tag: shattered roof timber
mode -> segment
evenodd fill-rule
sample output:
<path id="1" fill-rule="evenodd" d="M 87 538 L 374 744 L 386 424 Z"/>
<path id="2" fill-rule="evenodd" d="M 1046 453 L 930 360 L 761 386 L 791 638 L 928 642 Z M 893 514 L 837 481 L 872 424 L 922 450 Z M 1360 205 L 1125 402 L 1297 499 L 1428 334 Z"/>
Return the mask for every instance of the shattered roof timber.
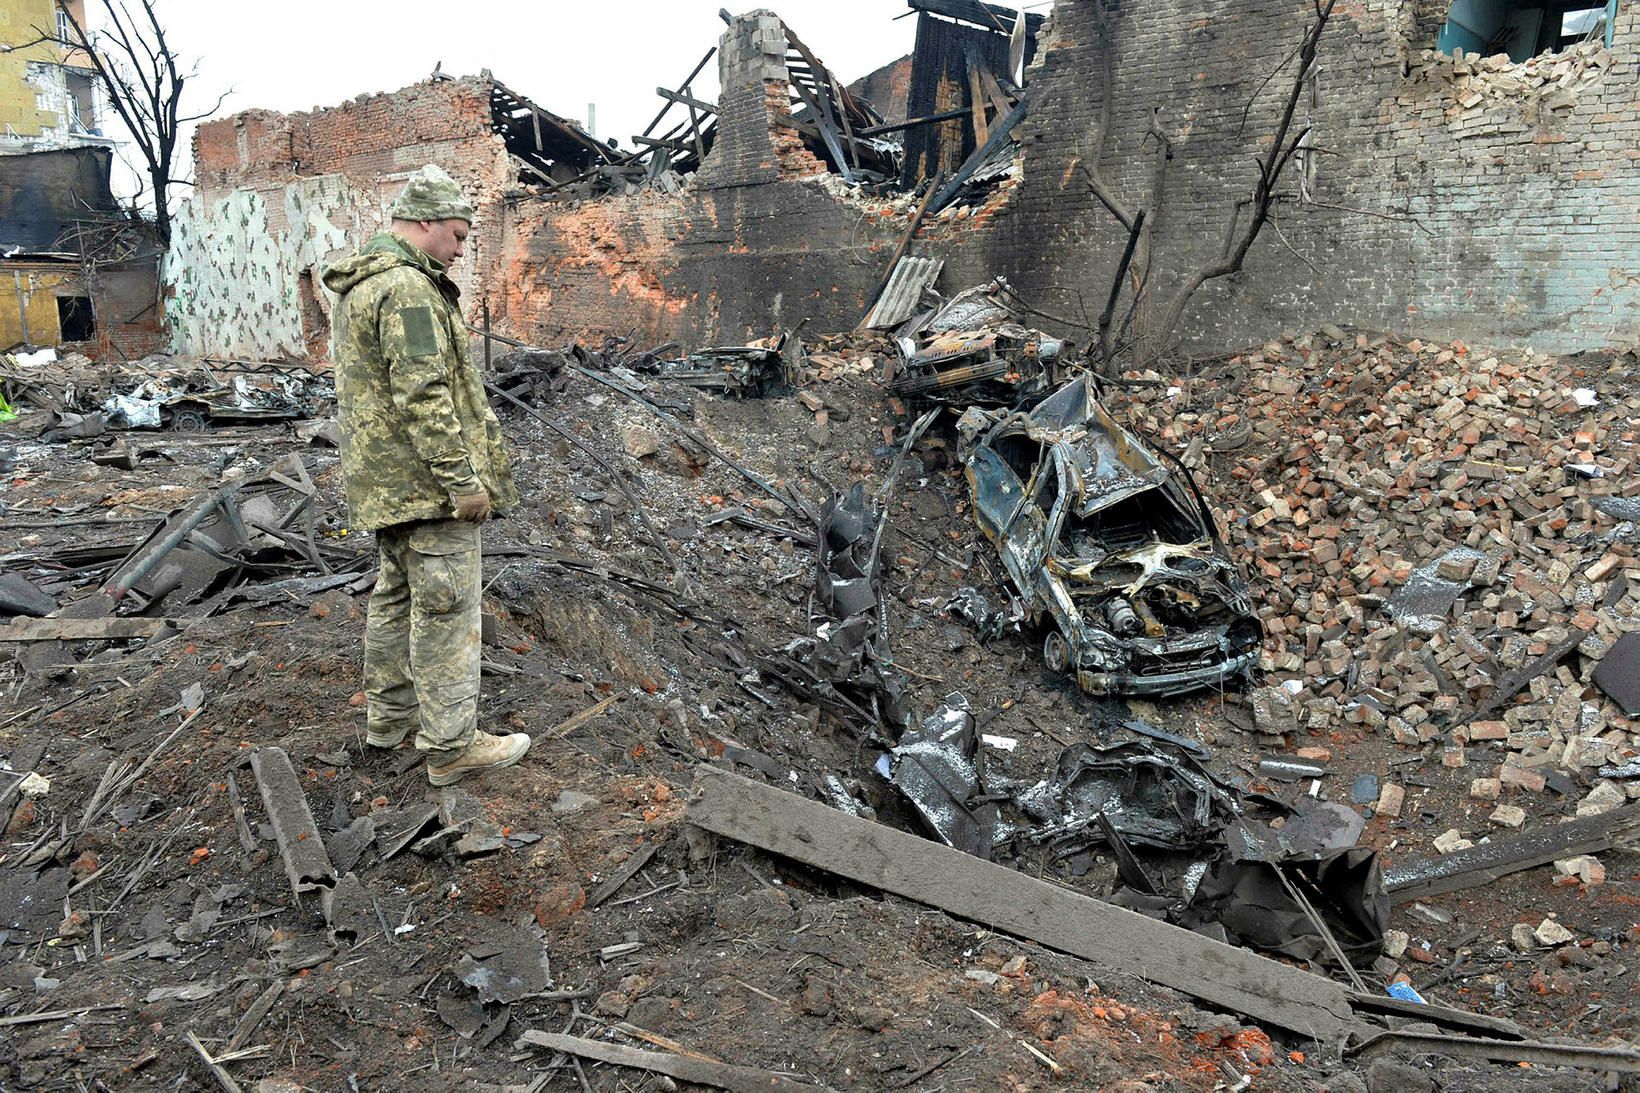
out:
<path id="1" fill-rule="evenodd" d="M 1011 9 L 964 0 L 909 0 L 908 7 L 920 11 L 907 104 L 907 117 L 935 117 L 953 105 L 952 95 L 973 121 L 964 125 L 960 115 L 946 124 L 917 126 L 906 131 L 901 183 L 907 189 L 943 170 L 949 176 L 994 134 L 996 126 L 1008 113 L 1001 108 L 1013 83 L 1010 68 L 1010 37 L 1017 13 Z M 1024 61 L 1027 65 L 1034 55 L 1040 17 L 1027 16 Z M 984 120 L 987 110 L 997 111 L 989 123 Z"/>
<path id="2" fill-rule="evenodd" d="M 907 7 L 917 11 L 942 15 L 989 29 L 1009 34 L 1018 15 L 1017 11 L 1007 7 L 970 0 L 907 0 Z M 1045 21 L 1046 16 L 1040 13 L 1026 12 L 1027 33 L 1034 37 Z"/>
<path id="3" fill-rule="evenodd" d="M 492 126 L 505 140 L 508 152 L 528 165 L 532 173 L 550 182 L 563 181 L 551 176 L 554 165 L 579 171 L 617 162 L 622 157 L 615 149 L 587 133 L 578 124 L 549 112 L 497 81 L 492 81 L 491 90 Z"/>
<path id="4" fill-rule="evenodd" d="M 792 118 L 793 127 L 821 141 L 825 155 L 846 181 L 854 181 L 855 172 L 863 168 L 889 173 L 894 166 L 876 147 L 859 139 L 859 131 L 880 125 L 883 119 L 867 101 L 854 97 L 787 24 L 784 30 L 788 46 L 786 60 L 791 90 L 806 107 L 807 116 Z"/>

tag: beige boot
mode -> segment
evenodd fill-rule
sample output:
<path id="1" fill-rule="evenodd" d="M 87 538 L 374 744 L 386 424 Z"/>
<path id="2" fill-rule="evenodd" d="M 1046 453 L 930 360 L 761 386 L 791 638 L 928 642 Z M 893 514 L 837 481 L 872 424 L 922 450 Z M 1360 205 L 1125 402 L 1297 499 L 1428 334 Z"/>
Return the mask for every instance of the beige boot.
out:
<path id="1" fill-rule="evenodd" d="M 518 762 L 529 750 L 532 740 L 528 734 L 522 733 L 494 736 L 479 729 L 467 748 L 459 756 L 441 765 L 428 764 L 427 771 L 430 783 L 435 786 L 444 786 L 453 783 L 469 774 L 485 770 L 510 766 Z"/>

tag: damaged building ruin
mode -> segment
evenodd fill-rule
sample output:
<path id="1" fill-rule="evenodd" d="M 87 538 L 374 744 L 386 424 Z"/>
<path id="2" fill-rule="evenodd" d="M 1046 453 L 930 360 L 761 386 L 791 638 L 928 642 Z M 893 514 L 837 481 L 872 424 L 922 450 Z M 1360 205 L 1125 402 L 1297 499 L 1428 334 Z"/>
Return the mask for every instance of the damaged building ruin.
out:
<path id="1" fill-rule="evenodd" d="M 1015 27 L 1012 12 L 962 0 L 910 0 L 920 23 L 915 57 L 857 84 L 887 91 L 884 108 L 847 92 L 775 14 L 735 16 L 714 53 L 723 91 L 716 104 L 676 91 L 669 105 L 691 120 L 638 142 L 677 155 L 662 186 L 646 168 L 488 78 L 437 79 L 298 116 L 251 111 L 201 126 L 196 142 L 199 191 L 182 213 L 167 276 L 176 307 L 174 348 L 214 356 L 323 358 L 328 309 L 313 272 L 375 226 L 405 173 L 429 159 L 446 164 L 479 199 L 476 253 L 461 270 L 474 323 L 487 303 L 495 329 L 538 344 L 635 332 L 656 342 L 745 342 L 807 316 L 823 330 L 851 327 L 868 307 L 918 200 L 903 184 L 946 179 L 967 164 L 993 181 L 961 198 L 939 193 L 911 249 L 942 262 L 941 286 L 952 290 L 1002 275 L 1066 337 L 1092 325 L 1128 235 L 1089 186 L 1090 171 L 1119 202 L 1148 210 L 1152 263 L 1170 277 L 1215 256 L 1251 186 L 1248 149 L 1267 137 L 1277 105 L 1270 80 L 1301 37 L 1306 14 L 1293 4 L 1255 3 L 1217 17 L 1171 1 L 1139 13 L 1078 1 L 1057 4 L 1049 22 Z M 1513 341 L 1552 351 L 1612 343 L 1626 336 L 1640 287 L 1612 256 L 1635 252 L 1640 181 L 1634 144 L 1640 11 L 1623 4 L 1597 30 L 1520 60 L 1455 31 L 1470 5 L 1409 1 L 1335 11 L 1295 121 L 1312 128 L 1242 274 L 1210 283 L 1192 300 L 1179 332 L 1189 346 L 1213 349 L 1324 321 L 1380 329 L 1413 323 L 1436 336 Z M 859 127 L 894 101 L 899 78 L 912 117 Z M 878 182 L 893 164 L 860 159 L 892 142 L 902 189 Z M 563 183 L 599 173 L 621 181 L 595 196 Z"/>

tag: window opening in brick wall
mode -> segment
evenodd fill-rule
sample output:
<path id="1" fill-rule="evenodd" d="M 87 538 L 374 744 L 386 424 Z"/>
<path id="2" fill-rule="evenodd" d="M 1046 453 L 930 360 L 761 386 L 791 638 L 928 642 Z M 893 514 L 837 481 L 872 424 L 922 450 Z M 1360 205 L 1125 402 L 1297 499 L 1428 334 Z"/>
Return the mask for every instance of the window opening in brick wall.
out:
<path id="1" fill-rule="evenodd" d="M 298 293 L 303 341 L 309 358 L 313 360 L 321 360 L 329 356 L 331 330 L 329 317 L 320 301 L 314 267 L 307 267 L 300 272 L 298 278 Z"/>
<path id="2" fill-rule="evenodd" d="M 1441 52 L 1464 51 L 1488 56 L 1504 52 L 1516 63 L 1544 52 L 1560 52 L 1583 42 L 1602 40 L 1609 46 L 1618 0 L 1453 0 L 1436 45 Z"/>
<path id="3" fill-rule="evenodd" d="M 61 340 L 65 342 L 79 342 L 88 341 L 94 338 L 96 330 L 91 298 L 83 296 L 58 296 L 57 301 L 58 314 Z"/>

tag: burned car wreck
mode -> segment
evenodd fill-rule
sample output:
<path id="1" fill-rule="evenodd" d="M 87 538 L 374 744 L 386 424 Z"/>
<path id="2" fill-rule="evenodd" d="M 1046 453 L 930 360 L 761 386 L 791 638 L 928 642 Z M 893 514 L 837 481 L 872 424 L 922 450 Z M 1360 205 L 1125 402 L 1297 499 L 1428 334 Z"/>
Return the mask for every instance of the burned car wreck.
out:
<path id="1" fill-rule="evenodd" d="M 1112 419 L 1099 402 L 1092 379 L 1085 376 L 1066 384 L 1031 411 L 999 412 L 970 407 L 957 424 L 976 520 L 997 548 L 1011 585 L 1026 603 L 1031 619 L 1046 627 L 1043 656 L 1050 671 L 1073 674 L 1082 689 L 1093 694 L 1170 695 L 1223 684 L 1248 674 L 1256 664 L 1263 634 L 1245 585 L 1228 556 L 1209 510 L 1184 467 L 1169 468 Z"/>

